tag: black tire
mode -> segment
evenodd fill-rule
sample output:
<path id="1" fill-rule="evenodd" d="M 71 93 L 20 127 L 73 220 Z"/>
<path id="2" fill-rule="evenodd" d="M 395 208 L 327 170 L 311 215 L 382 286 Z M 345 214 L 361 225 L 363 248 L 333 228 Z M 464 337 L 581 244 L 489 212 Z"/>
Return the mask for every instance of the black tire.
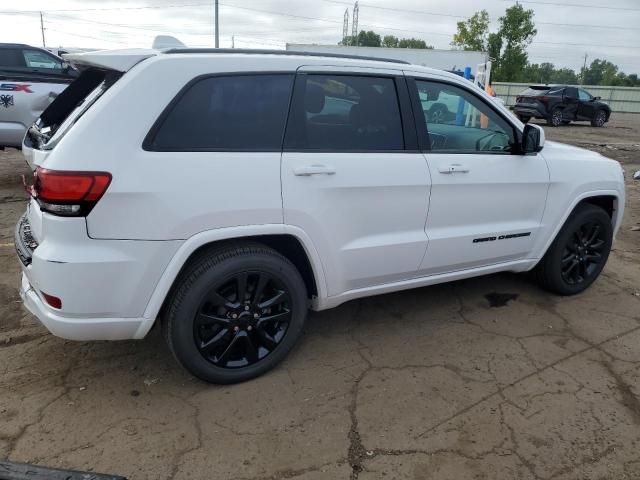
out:
<path id="1" fill-rule="evenodd" d="M 530 121 L 532 117 L 531 116 L 519 115 L 519 118 L 522 123 L 526 124 Z"/>
<path id="2" fill-rule="evenodd" d="M 230 247 L 215 249 L 197 257 L 180 277 L 167 304 L 166 313 L 163 319 L 163 331 L 170 349 L 180 364 L 195 376 L 207 382 L 219 384 L 230 384 L 249 380 L 267 372 L 284 359 L 301 335 L 308 311 L 308 301 L 305 283 L 295 266 L 287 258 L 261 244 L 247 243 Z"/>
<path id="3" fill-rule="evenodd" d="M 554 127 L 558 127 L 562 124 L 563 120 L 563 117 L 562 110 L 558 108 L 554 108 L 556 109 L 553 109 L 550 115 L 547 119 L 547 124 Z"/>
<path id="4" fill-rule="evenodd" d="M 597 279 L 605 265 L 611 249 L 613 232 L 610 217 L 602 208 L 589 204 L 581 204 L 571 214 L 560 231 L 543 258 L 534 270 L 534 274 L 541 286 L 554 293 L 565 296 L 578 294 L 586 289 Z"/>
<path id="5" fill-rule="evenodd" d="M 605 111 L 603 110 L 598 110 L 595 114 L 595 115 L 591 121 L 591 125 L 594 127 L 603 127 L 607 120 L 607 115 Z"/>

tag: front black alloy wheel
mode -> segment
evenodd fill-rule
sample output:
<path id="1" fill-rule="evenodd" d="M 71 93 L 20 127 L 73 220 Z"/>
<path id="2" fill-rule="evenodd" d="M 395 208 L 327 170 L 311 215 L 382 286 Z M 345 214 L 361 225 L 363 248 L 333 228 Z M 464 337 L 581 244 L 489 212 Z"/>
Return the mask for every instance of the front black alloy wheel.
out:
<path id="1" fill-rule="evenodd" d="M 543 287 L 555 293 L 562 295 L 571 295 L 579 293 L 586 289 L 597 279 L 605 265 L 611 249 L 613 233 L 611 218 L 603 209 L 597 206 L 585 203 L 578 206 L 571 214 L 544 256 L 534 270 L 534 274 Z"/>
<path id="2" fill-rule="evenodd" d="M 591 122 L 591 125 L 595 127 L 603 127 L 606 122 L 607 116 L 605 111 L 603 110 L 598 110 L 595 115 Z"/>
<path id="3" fill-rule="evenodd" d="M 561 271 L 563 279 L 570 285 L 576 285 L 584 282 L 592 276 L 594 272 L 600 269 L 603 261 L 603 250 L 607 243 L 604 230 L 598 221 L 588 221 L 577 228 L 569 238 L 564 248 L 561 263 Z"/>
<path id="4" fill-rule="evenodd" d="M 180 276 L 167 303 L 163 320 L 163 330 L 169 346 L 177 360 L 192 374 L 207 382 L 222 384 L 237 383 L 259 376 L 276 366 L 290 351 L 302 333 L 308 309 L 308 295 L 304 281 L 296 268 L 288 259 L 264 245 L 253 243 L 214 248 L 197 256 Z"/>

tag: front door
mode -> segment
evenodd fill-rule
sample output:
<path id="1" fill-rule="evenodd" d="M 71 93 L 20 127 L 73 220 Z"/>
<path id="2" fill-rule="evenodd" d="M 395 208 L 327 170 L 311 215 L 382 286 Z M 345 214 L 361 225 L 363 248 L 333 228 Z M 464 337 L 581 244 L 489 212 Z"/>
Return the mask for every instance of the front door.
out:
<path id="1" fill-rule="evenodd" d="M 417 110 L 422 109 L 425 122 L 420 126 L 421 117 L 417 119 L 418 128 L 427 128 L 430 150 L 425 153 L 432 176 L 432 191 L 426 228 L 429 244 L 420 271 L 427 275 L 467 269 L 527 258 L 539 232 L 549 184 L 549 172 L 545 161 L 541 155 L 515 155 L 511 152 L 519 137 L 511 122 L 485 99 L 468 89 L 446 83 L 416 79 L 415 84 L 410 82 Z M 429 108 L 435 102 L 446 104 L 448 112 L 440 122 L 429 121 Z"/>
<path id="2" fill-rule="evenodd" d="M 579 100 L 578 111 L 578 119 L 583 120 L 591 120 L 595 115 L 595 108 L 593 98 L 591 94 L 582 89 L 578 89 L 578 96 Z"/>
<path id="3" fill-rule="evenodd" d="M 287 130 L 282 161 L 282 186 L 285 223 L 302 229 L 311 239 L 321 257 L 330 295 L 414 277 L 426 250 L 427 240 L 424 228 L 429 203 L 430 177 L 424 156 L 418 151 L 415 129 L 402 126 L 414 126 L 406 84 L 401 72 L 341 72 L 334 66 L 326 74 L 316 68 L 309 72 L 301 71 L 297 77 Z"/>

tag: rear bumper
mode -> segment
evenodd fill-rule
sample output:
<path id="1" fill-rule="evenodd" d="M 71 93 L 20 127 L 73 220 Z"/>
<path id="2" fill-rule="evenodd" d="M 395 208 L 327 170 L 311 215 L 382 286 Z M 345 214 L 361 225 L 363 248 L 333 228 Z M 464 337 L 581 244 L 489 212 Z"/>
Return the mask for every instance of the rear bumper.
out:
<path id="1" fill-rule="evenodd" d="M 24 304 L 54 335 L 73 340 L 115 340 L 143 338 L 156 319 L 144 317 L 145 310 L 158 281 L 182 241 L 155 241 L 96 240 L 87 237 L 85 218 L 56 217 L 41 213 L 36 204 L 32 204 L 28 214 L 21 218 L 15 231 L 15 243 L 23 274 L 20 289 Z M 61 299 L 61 308 L 54 308 L 44 300 L 43 292 Z"/>
<path id="2" fill-rule="evenodd" d="M 81 341 L 96 340 L 120 340 L 140 338 L 137 334 L 144 322 L 145 318 L 75 318 L 63 316 L 45 304 L 28 280 L 27 275 L 23 272 L 20 291 L 21 298 L 28 311 L 38 318 L 41 323 L 54 335 L 65 339 Z"/>
<path id="3" fill-rule="evenodd" d="M 539 118 L 546 118 L 547 114 L 546 112 L 539 108 L 517 105 L 513 107 L 513 112 L 517 115 L 534 117 Z"/>

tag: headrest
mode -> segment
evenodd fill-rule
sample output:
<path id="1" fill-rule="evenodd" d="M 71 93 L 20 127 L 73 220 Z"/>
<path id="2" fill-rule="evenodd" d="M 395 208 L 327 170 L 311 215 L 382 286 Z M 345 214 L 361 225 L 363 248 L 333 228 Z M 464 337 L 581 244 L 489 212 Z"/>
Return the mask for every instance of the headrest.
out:
<path id="1" fill-rule="evenodd" d="M 305 102 L 305 108 L 306 112 L 314 114 L 318 114 L 324 109 L 325 103 L 325 97 L 324 90 L 319 86 L 311 83 L 307 83 L 306 87 Z"/>

